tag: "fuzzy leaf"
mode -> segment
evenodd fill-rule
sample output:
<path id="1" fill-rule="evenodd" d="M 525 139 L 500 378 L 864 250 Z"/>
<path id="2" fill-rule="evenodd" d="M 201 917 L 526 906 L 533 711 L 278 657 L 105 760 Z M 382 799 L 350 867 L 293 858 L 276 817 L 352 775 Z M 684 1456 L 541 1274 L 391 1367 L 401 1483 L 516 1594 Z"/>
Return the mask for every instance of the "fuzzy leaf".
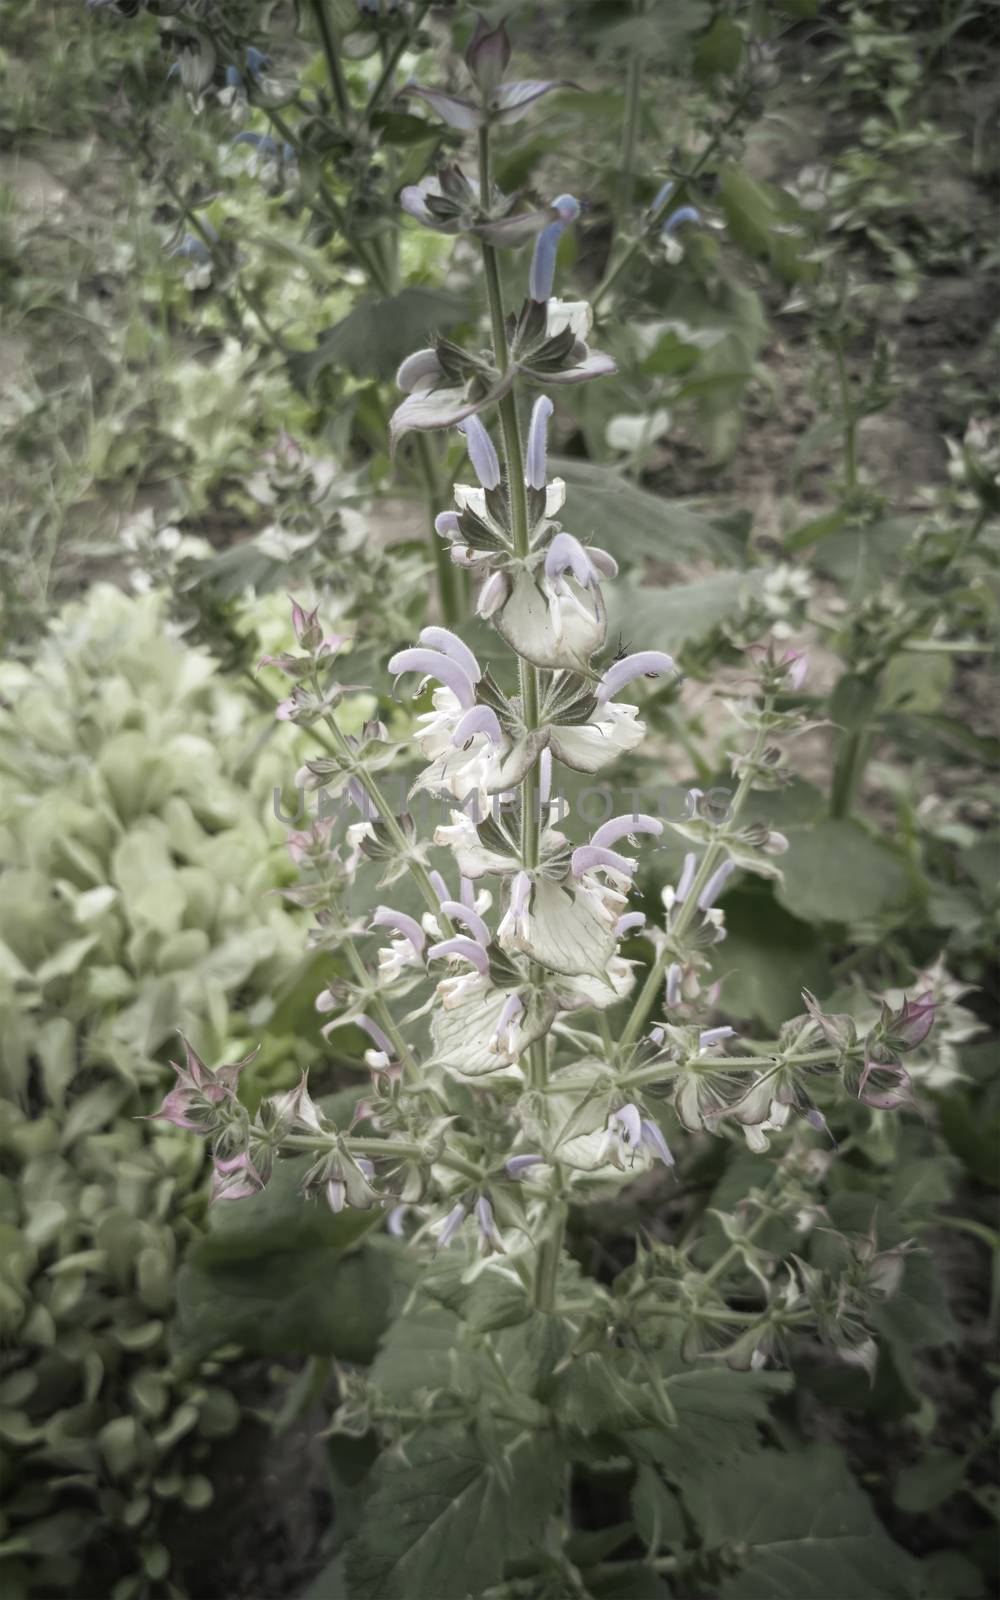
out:
<path id="1" fill-rule="evenodd" d="M 491 1461 L 472 1434 L 446 1430 L 425 1432 L 408 1443 L 405 1454 L 385 1452 L 374 1471 L 375 1488 L 365 1512 L 360 1533 L 348 1549 L 347 1572 L 353 1600 L 414 1600 L 418 1596 L 455 1597 L 478 1594 L 501 1579 L 507 1562 L 528 1555 L 540 1542 L 545 1520 L 562 1494 L 562 1480 L 553 1446 L 536 1434 L 521 1434 L 501 1447 Z"/>
<path id="2" fill-rule="evenodd" d="M 684 1497 L 708 1548 L 743 1547 L 744 1568 L 724 1580 L 718 1591 L 719 1600 L 831 1600 L 832 1596 L 850 1596 L 852 1600 L 900 1600 L 916 1594 L 916 1564 L 888 1537 L 877 1520 L 868 1499 L 853 1480 L 839 1451 L 820 1446 L 786 1455 L 770 1451 L 750 1462 L 737 1460 L 720 1467 L 712 1478 L 696 1478 L 684 1487 Z"/>

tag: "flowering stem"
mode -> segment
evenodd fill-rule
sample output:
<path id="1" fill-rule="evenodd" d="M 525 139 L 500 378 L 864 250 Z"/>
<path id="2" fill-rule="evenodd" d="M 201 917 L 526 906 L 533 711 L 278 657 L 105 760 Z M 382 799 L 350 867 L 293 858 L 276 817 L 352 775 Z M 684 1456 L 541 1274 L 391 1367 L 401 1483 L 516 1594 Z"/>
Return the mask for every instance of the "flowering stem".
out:
<path id="1" fill-rule="evenodd" d="M 833 818 L 849 818 L 867 763 L 871 745 L 871 731 L 866 725 L 846 734 L 842 740 L 835 767 L 831 794 L 830 811 Z"/>
<path id="2" fill-rule="evenodd" d="M 725 844 L 715 840 L 706 850 L 689 891 L 671 928 L 671 942 L 665 945 L 651 967 L 620 1039 L 620 1047 L 624 1050 L 635 1043 L 657 998 L 660 986 L 673 956 L 672 946 L 683 938 L 699 909 L 698 902 L 701 894 L 726 852 Z M 735 793 L 729 817 L 729 825 L 735 823 L 752 785 L 755 765 L 766 745 L 766 731 L 761 728 L 757 733 L 748 762 Z M 765 709 L 770 710 L 770 699 L 765 702 Z"/>
<path id="3" fill-rule="evenodd" d="M 317 24 L 327 65 L 328 74 L 342 129 L 346 132 L 350 119 L 350 109 L 346 86 L 335 39 L 326 6 L 325 0 L 312 0 L 312 8 Z"/>
<path id="4" fill-rule="evenodd" d="M 663 220 L 668 210 L 672 212 L 687 201 L 689 190 L 715 152 L 722 139 L 737 120 L 743 109 L 742 98 L 717 130 L 689 173 L 680 179 L 673 190 L 649 216 L 646 225 L 625 249 L 614 266 L 609 269 L 593 295 L 591 302 L 595 315 L 600 304 L 632 261 L 645 237 Z"/>
<path id="5" fill-rule="evenodd" d="M 498 402 L 515 554 L 524 559 L 529 553 L 530 536 L 523 456 L 515 395 L 513 388 Z M 496 253 L 492 245 L 482 239 L 481 246 L 492 332 L 495 367 L 502 376 L 508 370 L 509 358 L 502 293 Z M 521 858 L 524 869 L 529 872 L 539 864 L 539 811 L 537 766 L 533 764 L 521 783 Z M 529 732 L 539 725 L 538 673 L 535 667 L 519 657 L 519 673 L 522 719 Z M 489 127 L 479 129 L 479 176 L 481 205 L 488 209 L 491 190 Z M 538 1041 L 530 1047 L 529 1059 L 533 1084 L 542 1086 L 546 1073 L 544 1048 Z"/>
<path id="6" fill-rule="evenodd" d="M 397 1027 L 390 1011 L 381 995 L 371 989 L 371 977 L 363 961 L 353 938 L 348 933 L 340 936 L 339 945 L 344 952 L 356 979 L 364 988 L 366 996 L 366 1006 L 370 1004 L 380 1027 L 392 1044 L 400 1061 L 416 1072 L 416 1065 L 408 1045 Z"/>
<path id="7" fill-rule="evenodd" d="M 394 1138 L 339 1135 L 290 1134 L 283 1139 L 283 1147 L 291 1149 L 305 1151 L 313 1150 L 324 1151 L 341 1143 L 351 1154 L 383 1159 L 395 1159 L 407 1161 L 420 1161 L 426 1158 L 426 1148 L 416 1141 L 408 1141 Z M 481 1182 L 484 1176 L 483 1169 L 448 1150 L 435 1157 L 436 1162 L 458 1172 L 476 1182 Z"/>
<path id="8" fill-rule="evenodd" d="M 440 901 L 426 867 L 412 855 L 411 848 L 391 806 L 374 777 L 356 760 L 347 740 L 331 714 L 327 713 L 323 720 L 332 738 L 335 753 L 346 770 L 356 777 L 376 811 L 386 832 L 417 883 L 429 907 L 437 918 L 447 937 L 451 937 L 454 931 L 450 921 L 441 911 Z M 322 696 L 317 685 L 317 695 Z"/>

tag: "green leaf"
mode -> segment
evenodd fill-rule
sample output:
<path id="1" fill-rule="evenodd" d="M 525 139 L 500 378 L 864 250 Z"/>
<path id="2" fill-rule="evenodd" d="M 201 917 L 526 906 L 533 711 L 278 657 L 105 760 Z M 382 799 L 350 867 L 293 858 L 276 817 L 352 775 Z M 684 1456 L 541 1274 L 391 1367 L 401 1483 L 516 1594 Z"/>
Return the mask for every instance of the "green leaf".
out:
<path id="1" fill-rule="evenodd" d="M 913 1515 L 931 1510 L 956 1494 L 962 1489 L 965 1479 L 966 1464 L 964 1458 L 947 1451 L 938 1450 L 930 1452 L 922 1461 L 899 1471 L 894 1492 L 895 1503 L 901 1509 Z"/>
<path id="2" fill-rule="evenodd" d="M 370 1362 L 390 1318 L 397 1279 L 397 1253 L 380 1240 L 379 1245 L 341 1256 L 329 1248 L 296 1249 L 204 1266 L 187 1263 L 177 1279 L 178 1321 L 175 1340 L 180 1351 L 202 1354 L 232 1343 L 266 1356 L 331 1355 L 346 1361 Z"/>
<path id="3" fill-rule="evenodd" d="M 683 1543 L 685 1538 L 685 1525 L 680 1505 L 675 1494 L 665 1485 L 656 1469 L 648 1465 L 641 1465 L 631 1495 L 632 1514 L 639 1533 L 651 1554 L 657 1554 L 664 1546 Z"/>
<path id="4" fill-rule="evenodd" d="M 344 318 L 324 333 L 313 351 L 293 356 L 290 363 L 297 382 L 307 390 L 327 366 L 344 367 L 356 377 L 392 378 L 399 365 L 414 349 L 431 342 L 435 334 L 460 322 L 468 315 L 465 303 L 453 293 L 416 286 L 403 289 L 397 296 L 363 300 Z"/>
<path id="5" fill-rule="evenodd" d="M 612 638 L 619 632 L 633 650 L 655 648 L 676 651 L 689 639 L 701 637 L 738 610 L 742 602 L 758 590 L 762 581 L 759 575 L 728 572 L 668 587 L 653 586 L 636 581 L 620 583 L 609 591 L 609 633 Z"/>
<path id="6" fill-rule="evenodd" d="M 731 162 L 721 169 L 719 180 L 719 198 L 731 237 L 752 257 L 766 264 L 774 277 L 784 284 L 795 283 L 810 275 L 811 268 L 800 257 L 808 242 L 804 231 L 788 226 L 797 220 L 798 208 L 788 195 L 769 185 L 755 180 Z"/>
<path id="7" fill-rule="evenodd" d="M 686 1370 L 668 1377 L 665 1386 L 678 1420 L 673 1428 L 639 1434 L 635 1439 L 645 1456 L 657 1463 L 668 1477 L 682 1487 L 696 1478 L 705 1486 L 711 1483 L 716 1472 L 735 1456 L 758 1449 L 760 1424 L 767 1418 L 771 1399 L 792 1387 L 787 1374 L 760 1372 L 736 1372 L 723 1368 L 709 1370 Z"/>
<path id="8" fill-rule="evenodd" d="M 710 80 L 719 75 L 733 73 L 738 67 L 742 56 L 743 40 L 742 30 L 731 17 L 720 14 L 698 42 L 694 55 L 693 66 L 696 73 L 702 79 Z"/>
<path id="9" fill-rule="evenodd" d="M 607 467 L 571 458 L 553 458 L 550 463 L 552 474 L 565 479 L 573 509 L 574 532 L 584 543 L 593 543 L 608 550 L 622 565 L 634 565 L 641 557 L 651 556 L 661 561 L 716 558 L 731 566 L 742 554 L 737 542 L 704 514 L 679 501 L 669 501 L 640 488 Z"/>
<path id="10" fill-rule="evenodd" d="M 554 1443 L 536 1434 L 520 1434 L 488 1455 L 473 1435 L 444 1429 L 419 1435 L 407 1444 L 405 1454 L 384 1453 L 374 1471 L 375 1488 L 365 1510 L 360 1533 L 347 1550 L 347 1574 L 352 1600 L 455 1600 L 478 1593 L 501 1580 L 506 1563 L 528 1556 L 539 1545 L 547 1518 L 563 1496 L 564 1481 Z"/>
<path id="11" fill-rule="evenodd" d="M 790 850 L 782 859 L 784 878 L 776 892 L 779 900 L 792 914 L 809 923 L 853 923 L 887 916 L 901 908 L 913 888 L 907 871 L 893 851 L 853 821 L 829 819 L 808 828 L 794 828 L 789 831 Z"/>
<path id="12" fill-rule="evenodd" d="M 718 1600 L 831 1600 L 835 1596 L 853 1600 L 902 1600 L 917 1593 L 917 1566 L 883 1531 L 868 1500 L 852 1478 L 839 1450 L 818 1446 L 788 1455 L 770 1451 L 749 1461 L 733 1461 L 721 1467 L 713 1478 L 695 1478 L 683 1487 L 684 1498 L 708 1548 L 735 1547 L 743 1554 L 743 1569 L 725 1579 L 718 1590 Z"/>
<path id="13" fill-rule="evenodd" d="M 218 1203 L 209 1213 L 209 1232 L 192 1246 L 188 1260 L 198 1268 L 233 1262 L 252 1262 L 263 1255 L 281 1250 L 321 1248 L 344 1252 L 380 1222 L 381 1213 L 376 1209 L 365 1211 L 346 1209 L 336 1216 L 319 1196 L 304 1196 L 300 1184 L 312 1160 L 311 1156 L 279 1161 L 264 1191 L 232 1203 Z"/>
<path id="14" fill-rule="evenodd" d="M 726 1013 L 738 1018 L 755 1017 L 776 1032 L 787 1018 L 802 1011 L 801 991 L 805 988 L 821 996 L 828 992 L 832 981 L 824 943 L 808 924 L 789 914 L 776 902 L 771 884 L 750 880 L 725 898 L 727 939 L 712 952 L 713 976 L 722 980 Z"/>

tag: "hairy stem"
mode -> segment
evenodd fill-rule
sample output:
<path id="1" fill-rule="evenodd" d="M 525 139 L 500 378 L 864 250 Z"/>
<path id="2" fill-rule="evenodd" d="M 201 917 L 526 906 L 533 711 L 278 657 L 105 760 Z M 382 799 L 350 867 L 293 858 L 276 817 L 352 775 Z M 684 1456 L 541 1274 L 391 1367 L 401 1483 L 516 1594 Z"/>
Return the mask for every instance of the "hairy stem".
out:
<path id="1" fill-rule="evenodd" d="M 442 619 L 446 626 L 453 628 L 460 616 L 460 598 L 462 587 L 459 571 L 451 560 L 448 548 L 443 540 L 437 536 L 434 525 L 436 513 L 441 509 L 444 494 L 434 446 L 424 433 L 417 431 L 415 435 L 417 460 L 425 485 L 428 509 L 428 533 L 435 564 L 439 606 Z"/>
<path id="2" fill-rule="evenodd" d="M 415 9 L 408 30 L 402 31 L 394 44 L 385 57 L 381 73 L 372 90 L 364 110 L 365 120 L 369 119 L 380 103 L 390 85 L 393 74 L 405 50 L 409 47 L 418 31 L 429 8 L 429 0 L 425 4 L 419 4 Z"/>
<path id="3" fill-rule="evenodd" d="M 635 1043 L 657 998 L 660 986 L 673 956 L 672 945 L 680 943 L 699 911 L 698 901 L 703 890 L 726 854 L 726 845 L 715 840 L 706 849 L 688 894 L 671 926 L 671 941 L 665 945 L 651 967 L 620 1039 L 620 1047 L 624 1050 Z M 753 782 L 754 766 L 766 745 L 766 731 L 759 729 L 749 759 L 734 796 L 729 818 L 730 827 L 737 821 Z M 770 709 L 770 701 L 766 701 L 764 709 Z"/>
<path id="4" fill-rule="evenodd" d="M 347 131 L 350 120 L 350 106 L 338 50 L 325 0 L 312 0 L 312 9 L 317 23 L 327 67 L 330 84 L 342 129 Z"/>

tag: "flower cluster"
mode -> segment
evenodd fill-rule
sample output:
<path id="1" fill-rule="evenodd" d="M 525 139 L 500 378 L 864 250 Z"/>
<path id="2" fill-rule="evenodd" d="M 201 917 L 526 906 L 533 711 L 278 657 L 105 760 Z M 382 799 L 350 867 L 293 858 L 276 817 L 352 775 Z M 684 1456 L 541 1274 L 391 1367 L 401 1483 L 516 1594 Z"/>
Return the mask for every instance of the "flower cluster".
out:
<path id="1" fill-rule="evenodd" d="M 302 1086 L 247 1117 L 235 1096 L 234 1067 L 214 1076 L 190 1060 L 161 1113 L 212 1138 L 220 1196 L 260 1187 L 282 1149 L 314 1152 L 305 1182 L 334 1208 L 385 1206 L 394 1231 L 443 1252 L 465 1237 L 473 1246 L 473 1276 L 504 1259 L 548 1310 L 556 1292 L 566 1200 L 595 1200 L 676 1157 L 664 1128 L 735 1138 L 761 1153 L 774 1135 L 828 1144 L 825 1110 L 837 1085 L 875 1111 L 898 1106 L 910 1088 L 900 1057 L 924 1041 L 935 1016 L 929 994 L 884 1009 L 867 1032 L 806 996 L 806 1010 L 770 1041 L 740 1043 L 718 1016 L 712 957 L 726 932 L 724 900 L 736 873 L 779 878 L 787 837 L 742 813 L 749 792 L 775 790 L 787 779 L 782 743 L 809 726 L 796 702 L 809 662 L 785 635 L 747 650 L 747 676 L 731 708 L 743 735 L 732 760 L 733 802 L 721 818 L 696 790 L 683 822 L 625 810 L 574 840 L 553 801 L 560 767 L 590 775 L 626 756 L 643 740 L 642 685 L 680 683 L 672 657 L 661 649 L 624 653 L 609 642 L 604 587 L 617 573 L 611 554 L 573 533 L 564 483 L 549 476 L 550 387 L 598 378 L 614 365 L 589 349 L 590 307 L 553 297 L 559 241 L 581 212 L 572 195 L 530 213 L 496 192 L 489 173 L 489 133 L 558 85 L 503 81 L 510 54 L 505 32 L 480 23 L 466 56 L 476 94 L 410 88 L 453 127 L 479 131 L 481 168 L 475 181 L 453 163 L 401 195 L 403 210 L 427 227 L 472 236 L 483 257 L 493 341 L 488 353 L 441 339 L 402 362 L 393 438 L 413 429 L 459 429 L 475 482 L 457 484 L 436 525 L 455 563 L 475 577 L 474 614 L 497 636 L 487 664 L 453 628 L 430 624 L 390 656 L 387 671 L 419 704 L 400 745 L 377 718 L 348 735 L 337 718 L 352 687 L 340 677 L 347 641 L 324 630 L 317 611 L 292 602 L 296 649 L 267 659 L 293 681 L 277 715 L 316 733 L 325 748 L 298 773 L 301 786 L 346 797 L 357 814 L 338 844 L 329 818 L 293 833 L 288 847 L 304 878 L 290 894 L 314 912 L 313 949 L 338 954 L 339 971 L 316 999 L 325 1036 L 337 1044 L 349 1027 L 364 1034 L 367 1082 L 349 1127 L 335 1126 Z M 392 764 L 416 766 L 412 788 L 443 798 L 451 815 L 428 839 L 386 800 L 382 774 Z M 654 854 L 679 841 L 684 860 L 662 897 L 662 925 L 650 926 L 634 895 L 637 879 Z M 494 250 L 535 237 L 523 306 L 509 318 L 502 303 Z M 812 1290 L 799 1284 L 741 1347 L 762 1358 L 778 1347 L 774 1319 L 799 1317 Z M 364 916 L 350 908 L 361 863 L 378 864 L 381 889 L 399 885 Z M 380 941 L 372 960 L 361 942 L 371 933 Z M 685 207 L 666 226 L 692 219 Z"/>

